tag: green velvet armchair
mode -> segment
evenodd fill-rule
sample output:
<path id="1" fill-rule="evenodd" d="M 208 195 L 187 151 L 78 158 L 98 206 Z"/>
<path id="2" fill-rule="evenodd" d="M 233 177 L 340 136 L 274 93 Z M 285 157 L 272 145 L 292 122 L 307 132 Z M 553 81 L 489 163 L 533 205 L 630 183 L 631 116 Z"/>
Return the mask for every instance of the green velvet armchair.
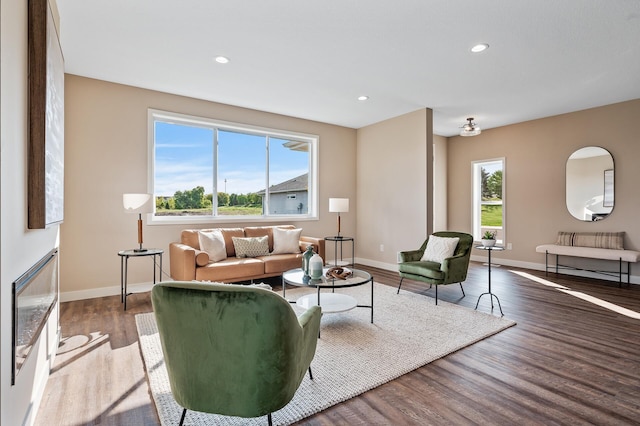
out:
<path id="1" fill-rule="evenodd" d="M 459 241 L 452 256 L 444 259 L 441 263 L 432 261 L 425 261 L 421 260 L 429 240 L 429 236 L 418 250 L 400 252 L 399 274 L 401 278 L 398 288 L 397 293 L 399 293 L 403 279 L 406 278 L 423 282 L 430 284 L 430 287 L 435 284 L 435 300 L 436 306 L 438 301 L 438 286 L 455 283 L 459 283 L 463 294 L 465 295 L 462 283 L 466 278 L 473 242 L 473 238 L 470 234 L 458 232 L 446 231 L 433 233 L 434 236 L 445 238 L 458 237 Z"/>
<path id="2" fill-rule="evenodd" d="M 315 354 L 320 324 L 321 310 L 315 305 L 298 317 L 288 302 L 278 294 L 260 287 L 194 282 L 162 282 L 153 287 L 151 297 L 172 393 L 176 401 L 183 409 L 180 425 L 184 422 L 187 409 L 203 412 L 247 418 L 268 415 L 269 425 L 272 421 L 271 413 L 285 406 L 293 397 L 308 370 L 311 379 L 310 364 Z"/>

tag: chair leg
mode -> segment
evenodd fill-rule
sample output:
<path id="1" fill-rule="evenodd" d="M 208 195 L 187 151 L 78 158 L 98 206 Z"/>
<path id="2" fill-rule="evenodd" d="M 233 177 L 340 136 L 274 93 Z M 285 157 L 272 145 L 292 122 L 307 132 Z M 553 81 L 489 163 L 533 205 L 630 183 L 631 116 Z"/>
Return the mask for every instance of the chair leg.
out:
<path id="1" fill-rule="evenodd" d="M 463 294 L 463 297 L 466 296 L 466 295 L 463 288 L 462 283 L 459 283 Z"/>
<path id="2" fill-rule="evenodd" d="M 272 426 L 272 415 L 270 412 L 268 415 L 268 425 L 271 426 Z"/>
<path id="3" fill-rule="evenodd" d="M 397 294 L 399 294 L 399 291 L 403 281 L 403 277 L 402 276 L 397 290 Z"/>
<path id="4" fill-rule="evenodd" d="M 435 288 L 435 305 L 439 304 L 438 303 L 438 286 L 436 283 Z"/>
<path id="5" fill-rule="evenodd" d="M 308 370 L 310 379 L 313 380 L 313 377 L 311 367 L 309 366 Z"/>
<path id="6" fill-rule="evenodd" d="M 182 426 L 186 415 L 187 409 L 185 408 L 184 407 L 183 411 L 179 424 L 179 426 Z"/>

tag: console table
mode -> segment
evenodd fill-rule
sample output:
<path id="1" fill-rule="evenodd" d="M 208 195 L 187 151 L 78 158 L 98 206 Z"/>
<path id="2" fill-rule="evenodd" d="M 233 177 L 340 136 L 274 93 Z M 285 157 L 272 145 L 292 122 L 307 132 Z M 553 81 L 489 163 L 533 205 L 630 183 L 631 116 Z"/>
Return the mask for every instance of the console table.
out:
<path id="1" fill-rule="evenodd" d="M 498 246 L 481 246 L 483 245 L 474 247 L 477 249 L 487 251 L 488 257 L 488 292 L 482 293 L 479 297 L 475 309 L 477 309 L 481 298 L 485 295 L 490 295 L 491 305 L 492 312 L 494 308 L 493 300 L 494 296 L 498 304 L 500 310 L 501 316 L 505 316 L 501 308 L 500 302 L 497 296 L 492 292 L 491 287 L 491 255 L 492 251 L 500 251 L 504 250 L 504 247 Z"/>
<path id="2" fill-rule="evenodd" d="M 162 261 L 163 249 L 147 249 L 143 251 L 138 251 L 134 249 L 126 250 L 118 252 L 121 262 L 121 302 L 124 306 L 124 310 L 126 311 L 126 297 L 131 294 L 127 292 L 128 264 L 129 257 L 138 257 L 153 256 L 153 284 L 156 284 L 156 265 L 158 265 L 160 282 L 162 279 Z M 159 257 L 159 262 L 155 261 Z"/>

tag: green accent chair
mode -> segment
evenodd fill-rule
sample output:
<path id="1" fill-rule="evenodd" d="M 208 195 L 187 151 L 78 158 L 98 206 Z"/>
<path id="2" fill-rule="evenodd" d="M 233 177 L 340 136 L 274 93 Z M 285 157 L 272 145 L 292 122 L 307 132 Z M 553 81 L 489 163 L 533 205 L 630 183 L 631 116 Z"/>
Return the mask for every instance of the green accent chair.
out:
<path id="1" fill-rule="evenodd" d="M 426 240 L 418 250 L 400 252 L 399 274 L 401 278 L 397 292 L 399 294 L 403 279 L 406 278 L 427 283 L 431 286 L 435 284 L 435 300 L 436 306 L 438 301 L 438 286 L 455 283 L 459 283 L 464 297 L 465 295 L 462 283 L 466 279 L 473 241 L 472 235 L 466 233 L 447 231 L 436 232 L 432 235 L 440 237 L 457 237 L 460 239 L 452 257 L 447 258 L 441 263 L 420 260 L 424 254 L 429 238 Z"/>
<path id="2" fill-rule="evenodd" d="M 312 380 L 310 365 L 315 354 L 320 325 L 321 307 L 313 306 L 298 317 L 288 302 L 277 293 L 259 287 L 195 282 L 162 282 L 153 287 L 151 297 L 172 393 L 177 403 L 183 407 L 180 425 L 184 422 L 187 409 L 196 411 L 247 418 L 268 415 L 268 422 L 272 424 L 271 413 L 287 405 L 294 395 L 308 370 Z"/>

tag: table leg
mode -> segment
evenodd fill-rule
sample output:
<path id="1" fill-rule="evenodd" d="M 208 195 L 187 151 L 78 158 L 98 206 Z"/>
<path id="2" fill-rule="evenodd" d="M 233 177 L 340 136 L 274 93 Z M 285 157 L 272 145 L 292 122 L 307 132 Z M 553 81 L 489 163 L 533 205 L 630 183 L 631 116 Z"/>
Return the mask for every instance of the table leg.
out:
<path id="1" fill-rule="evenodd" d="M 120 277 L 121 279 L 121 303 L 124 303 L 124 256 L 122 256 L 120 257 L 121 263 Z"/>
<path id="2" fill-rule="evenodd" d="M 374 306 L 374 280 L 372 276 L 371 281 L 371 322 L 373 325 Z"/>
<path id="3" fill-rule="evenodd" d="M 128 256 L 125 256 L 124 267 L 124 302 L 123 300 L 124 306 L 124 310 L 126 311 L 127 290 L 128 266 Z"/>

